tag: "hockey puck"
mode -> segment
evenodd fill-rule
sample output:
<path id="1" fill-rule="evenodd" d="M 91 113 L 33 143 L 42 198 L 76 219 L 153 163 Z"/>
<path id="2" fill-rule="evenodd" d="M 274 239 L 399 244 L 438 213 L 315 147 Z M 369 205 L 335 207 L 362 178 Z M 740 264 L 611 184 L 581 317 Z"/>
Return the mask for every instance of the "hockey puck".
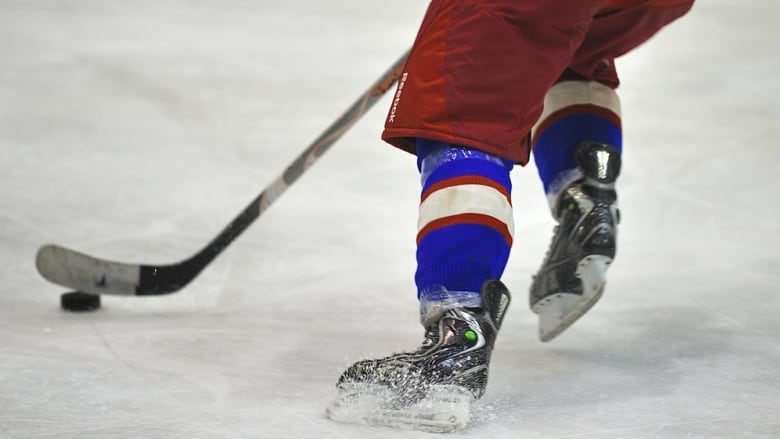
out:
<path id="1" fill-rule="evenodd" d="M 78 291 L 72 292 L 61 294 L 61 306 L 64 310 L 76 312 L 87 312 L 97 310 L 101 305 L 101 300 L 100 295 L 86 293 Z"/>

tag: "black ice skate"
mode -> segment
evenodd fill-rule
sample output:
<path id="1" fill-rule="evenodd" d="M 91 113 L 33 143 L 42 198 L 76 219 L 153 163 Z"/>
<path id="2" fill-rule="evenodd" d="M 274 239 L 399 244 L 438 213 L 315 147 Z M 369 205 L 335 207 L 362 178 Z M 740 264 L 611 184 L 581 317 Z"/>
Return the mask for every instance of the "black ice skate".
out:
<path id="1" fill-rule="evenodd" d="M 558 224 L 555 229 L 553 239 L 542 267 L 534 277 L 530 292 L 530 305 L 532 310 L 539 315 L 539 336 L 542 341 L 550 341 L 571 325 L 594 305 L 602 295 L 606 280 L 606 271 L 615 256 L 617 227 L 619 214 L 616 203 L 615 181 L 619 174 L 621 162 L 619 152 L 614 148 L 605 144 L 587 142 L 578 146 L 575 152 L 578 167 L 583 175 L 582 179 L 570 185 L 560 193 L 553 209 Z"/>
<path id="2" fill-rule="evenodd" d="M 489 361 L 497 333 L 511 297 L 505 286 L 499 280 L 489 280 L 482 289 L 482 308 L 455 308 L 442 312 L 426 329 L 424 343 L 416 351 L 397 354 L 380 359 L 359 361 L 344 371 L 337 384 L 337 399 L 327 409 L 328 418 L 341 422 L 363 423 L 436 432 L 454 431 L 464 427 L 470 419 L 470 404 L 484 394 L 487 383 Z"/>

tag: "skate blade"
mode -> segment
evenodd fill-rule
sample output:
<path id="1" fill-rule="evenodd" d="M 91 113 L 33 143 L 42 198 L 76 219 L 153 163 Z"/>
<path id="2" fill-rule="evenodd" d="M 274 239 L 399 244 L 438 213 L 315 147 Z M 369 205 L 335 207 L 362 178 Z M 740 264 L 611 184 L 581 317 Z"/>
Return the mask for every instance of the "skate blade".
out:
<path id="1" fill-rule="evenodd" d="M 584 258 L 579 262 L 576 275 L 582 282 L 583 291 L 581 295 L 562 292 L 549 295 L 534 306 L 532 310 L 539 315 L 539 337 L 541 341 L 547 342 L 558 336 L 594 306 L 602 296 L 606 281 L 606 271 L 612 261 L 610 257 L 599 255 L 591 255 Z"/>
<path id="2" fill-rule="evenodd" d="M 395 429 L 414 430 L 436 433 L 445 433 L 457 431 L 464 428 L 470 420 L 470 407 L 475 398 L 467 388 L 451 385 L 434 385 L 421 401 L 408 405 L 396 403 L 399 395 L 384 386 L 364 383 L 343 383 L 337 387 L 337 399 L 326 408 L 327 417 L 337 422 L 390 427 Z"/>

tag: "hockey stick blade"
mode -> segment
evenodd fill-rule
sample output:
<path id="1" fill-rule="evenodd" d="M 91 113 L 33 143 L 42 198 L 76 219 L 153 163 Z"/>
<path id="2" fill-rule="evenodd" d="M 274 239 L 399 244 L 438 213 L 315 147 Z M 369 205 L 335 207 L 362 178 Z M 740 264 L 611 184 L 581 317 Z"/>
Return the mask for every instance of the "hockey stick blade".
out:
<path id="1" fill-rule="evenodd" d="M 268 186 L 208 244 L 189 258 L 173 264 L 159 265 L 132 264 L 96 258 L 64 247 L 49 244 L 41 247 L 36 255 L 36 267 L 43 277 L 53 283 L 87 293 L 118 295 L 159 295 L 173 293 L 184 287 L 193 279 L 236 238 L 241 234 L 340 138 L 391 88 L 399 78 L 408 55 L 408 50 L 364 93 L 284 170 L 282 174 Z"/>

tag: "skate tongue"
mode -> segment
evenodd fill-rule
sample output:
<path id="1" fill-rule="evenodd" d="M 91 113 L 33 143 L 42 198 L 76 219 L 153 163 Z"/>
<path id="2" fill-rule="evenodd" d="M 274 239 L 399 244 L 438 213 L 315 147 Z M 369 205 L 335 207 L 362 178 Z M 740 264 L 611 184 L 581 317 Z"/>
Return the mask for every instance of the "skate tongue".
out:
<path id="1" fill-rule="evenodd" d="M 575 152 L 575 158 L 580 169 L 582 169 L 585 175 L 599 184 L 613 184 L 620 174 L 621 162 L 619 150 L 610 145 L 592 142 L 585 142 L 578 146 Z"/>
<path id="2" fill-rule="evenodd" d="M 484 284 L 482 292 L 482 300 L 483 308 L 488 312 L 493 323 L 497 329 L 500 329 L 502 322 L 511 300 L 511 296 L 505 285 L 500 281 L 496 279 L 491 279 Z"/>

